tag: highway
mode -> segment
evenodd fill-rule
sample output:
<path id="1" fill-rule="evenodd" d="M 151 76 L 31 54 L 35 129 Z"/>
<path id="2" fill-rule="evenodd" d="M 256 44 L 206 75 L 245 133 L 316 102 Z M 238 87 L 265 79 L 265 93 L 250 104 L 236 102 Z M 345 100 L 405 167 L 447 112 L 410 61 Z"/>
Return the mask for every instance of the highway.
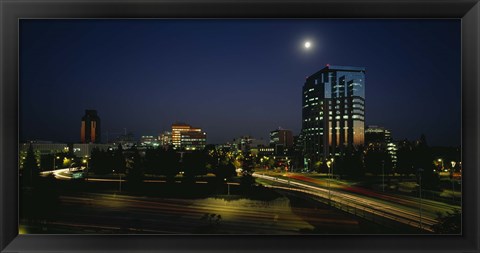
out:
<path id="1" fill-rule="evenodd" d="M 292 180 L 304 182 L 314 186 L 323 186 L 323 188 L 329 188 L 362 196 L 369 197 L 377 200 L 381 200 L 403 206 L 408 206 L 418 210 L 419 207 L 420 199 L 416 197 L 394 194 L 392 193 L 380 192 L 349 184 L 341 181 L 333 180 L 319 179 L 306 176 L 296 173 L 290 173 L 282 175 Z M 429 200 L 427 199 L 422 199 L 422 212 L 432 215 L 432 217 L 436 217 L 437 213 L 445 214 L 455 209 L 460 209 L 460 206 L 451 205 L 443 202 Z"/>
<path id="2" fill-rule="evenodd" d="M 329 207 L 319 202 L 313 201 L 307 201 L 290 194 L 274 194 L 272 198 L 249 199 L 248 197 L 240 196 L 215 195 L 214 197 L 173 198 L 150 195 L 146 196 L 117 191 L 103 190 L 88 192 L 83 191 L 79 192 L 69 190 L 63 191 L 59 187 L 58 206 L 51 207 L 51 216 L 38 225 L 29 223 L 24 220 L 20 222 L 21 233 L 79 233 L 86 234 L 93 233 L 108 234 L 112 233 L 129 234 L 135 233 L 176 234 L 194 233 L 237 234 L 337 234 L 353 233 L 357 234 L 374 233 L 380 231 L 390 231 L 379 225 Z M 66 168 L 58 170 L 42 172 L 42 176 L 53 175 L 58 180 L 63 182 L 58 187 L 70 185 L 66 182 L 72 179 L 73 169 Z M 93 187 L 114 182 L 119 182 L 120 178 L 89 178 L 85 182 Z M 145 184 L 164 184 L 165 180 L 145 179 Z M 203 218 L 207 215 L 215 215 L 213 223 Z M 205 181 L 196 181 L 199 187 L 209 183 Z M 237 182 L 224 182 L 234 187 L 239 187 Z M 218 214 L 221 218 L 216 222 Z"/>
<path id="3" fill-rule="evenodd" d="M 298 206 L 285 197 L 281 197 L 267 201 L 252 200 L 243 198 L 232 199 L 228 200 L 216 197 L 196 199 L 176 199 L 134 196 L 125 194 L 84 193 L 64 194 L 60 196 L 60 205 L 53 219 L 46 221 L 47 233 L 120 233 L 124 234 L 141 233 L 179 234 L 192 233 L 247 234 L 293 234 L 312 233 L 312 231 L 322 231 L 323 233 L 368 232 L 362 223 L 356 217 L 344 214 L 329 208 L 313 208 Z M 214 215 L 212 222 L 205 219 L 206 215 Z M 32 227 L 22 226 L 27 232 Z"/>
<path id="4" fill-rule="evenodd" d="M 56 179 L 65 180 L 70 180 L 72 177 L 72 173 L 70 173 L 74 170 L 76 170 L 76 168 L 63 168 L 65 169 L 60 169 L 48 171 L 44 171 L 40 173 L 40 175 L 45 177 L 46 176 L 51 175 L 53 174 Z"/>
<path id="5" fill-rule="evenodd" d="M 45 177 L 53 174 L 56 179 L 63 180 L 73 180 L 72 173 L 79 172 L 83 172 L 83 169 L 71 168 L 66 168 L 64 169 L 60 169 L 48 171 L 44 171 L 40 173 L 42 175 L 41 176 Z M 85 181 L 98 182 L 126 182 L 126 179 L 122 178 L 115 179 L 109 178 L 96 178 L 90 177 L 85 179 L 87 180 Z M 166 181 L 164 180 L 150 179 L 144 179 L 146 180 L 142 180 L 146 183 L 166 183 Z M 233 182 L 225 182 L 226 185 L 239 185 L 239 183 Z M 195 183 L 200 184 L 206 184 L 209 182 L 205 181 L 195 181 Z M 182 181 L 180 181 L 176 180 L 175 183 L 182 183 Z"/>
<path id="6" fill-rule="evenodd" d="M 306 193 L 312 195 L 325 199 L 342 206 L 347 206 L 359 214 L 368 213 L 398 222 L 424 230 L 433 232 L 432 226 L 436 224 L 437 215 L 435 210 L 439 211 L 452 210 L 453 207 L 448 207 L 448 205 L 438 202 L 422 200 L 422 210 L 420 211 L 420 201 L 410 197 L 403 197 L 378 194 L 372 195 L 370 191 L 363 192 L 357 189 L 356 193 L 350 192 L 348 187 L 342 187 L 335 184 L 331 184 L 332 187 L 328 188 L 328 184 L 324 184 L 315 186 L 310 182 L 303 182 L 300 180 L 280 178 L 275 176 L 263 175 L 259 173 L 254 173 L 254 177 L 274 182 L 265 186 L 279 189 Z"/>
<path id="7" fill-rule="evenodd" d="M 427 200 L 422 200 L 420 204 L 419 198 L 381 193 L 335 181 L 313 178 L 294 173 L 274 175 L 265 175 L 257 172 L 253 176 L 269 182 L 263 186 L 293 193 L 296 192 L 310 195 L 324 200 L 323 202 L 364 218 L 369 217 L 379 217 L 425 231 L 433 232 L 432 226 L 436 224 L 438 213 L 444 213 L 452 210 L 456 207 L 444 203 Z M 42 176 L 54 175 L 56 179 L 63 180 L 68 180 L 72 179 L 73 168 L 67 168 L 56 170 L 42 172 Z M 88 181 L 95 182 L 124 182 L 126 179 L 119 179 L 88 178 Z M 130 203 L 141 203 L 136 200 L 120 197 L 114 200 L 117 204 L 121 200 L 122 205 Z M 146 179 L 144 183 L 165 183 L 165 180 L 158 180 Z M 152 208 L 158 205 L 134 205 L 141 209 L 147 207 Z M 240 209 L 236 211 L 249 216 L 249 211 Z M 61 201 L 67 203 L 71 201 L 75 202 L 74 198 L 66 198 Z M 175 208 L 174 212 L 188 212 L 190 211 L 179 208 Z M 299 226 L 290 224 L 287 228 L 295 227 L 298 231 Z M 194 212 L 201 212 L 202 208 L 197 206 Z M 204 184 L 209 182 L 203 181 L 196 181 L 197 184 Z M 259 212 L 250 217 L 261 217 Z M 225 210 L 218 210 L 222 213 L 232 212 Z M 236 225 L 242 227 L 243 220 Z M 228 182 L 229 185 L 238 185 L 238 183 L 234 183 Z M 101 201 L 103 203 L 107 203 L 113 200 L 108 200 L 107 202 Z M 162 210 L 163 214 L 167 210 Z"/>

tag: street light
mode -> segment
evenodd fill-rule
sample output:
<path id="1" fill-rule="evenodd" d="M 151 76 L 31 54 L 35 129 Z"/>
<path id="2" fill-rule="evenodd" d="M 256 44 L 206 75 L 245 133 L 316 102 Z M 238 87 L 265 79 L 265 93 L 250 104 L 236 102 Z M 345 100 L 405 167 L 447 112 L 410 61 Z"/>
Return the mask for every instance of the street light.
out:
<path id="1" fill-rule="evenodd" d="M 331 177 L 333 180 L 334 176 L 334 158 L 331 158 Z"/>
<path id="2" fill-rule="evenodd" d="M 89 169 L 88 156 L 85 156 L 85 159 L 83 159 L 83 163 L 86 164 L 86 171 L 85 176 L 86 174 L 85 178 L 87 182 L 88 180 L 88 175 Z"/>
<path id="3" fill-rule="evenodd" d="M 422 184 L 421 178 L 423 170 L 424 169 L 420 168 L 416 171 L 418 172 L 419 182 L 419 221 L 420 229 L 422 229 L 422 189 L 421 182 Z"/>
<path id="4" fill-rule="evenodd" d="M 382 189 L 384 193 L 385 191 L 385 185 L 384 174 L 385 176 L 384 167 L 384 163 L 385 163 L 383 159 L 382 162 Z"/>
<path id="5" fill-rule="evenodd" d="M 328 174 L 327 180 L 328 194 L 329 205 L 331 205 L 331 193 L 330 180 L 330 176 L 333 175 L 333 172 L 334 158 L 329 159 L 331 160 L 327 160 Z"/>
<path id="6" fill-rule="evenodd" d="M 226 178 L 224 178 L 225 183 L 226 181 L 227 187 L 227 195 L 230 195 L 230 184 L 228 183 Z"/>
<path id="7" fill-rule="evenodd" d="M 451 161 L 451 165 L 452 165 L 450 172 L 450 174 L 452 185 L 452 200 L 455 201 L 455 197 L 454 192 L 455 194 L 454 176 L 454 168 L 456 163 L 455 161 Z"/>
<path id="8" fill-rule="evenodd" d="M 57 169 L 56 168 L 56 159 L 60 159 L 60 157 L 58 156 L 54 157 L 56 156 L 53 156 L 53 170 Z"/>
<path id="9" fill-rule="evenodd" d="M 440 164 L 441 162 L 441 170 L 440 171 L 444 172 L 448 172 L 447 171 L 444 166 L 444 162 L 443 159 L 440 158 L 437 160 Z"/>
<path id="10" fill-rule="evenodd" d="M 121 178 L 121 174 L 119 171 L 118 175 L 119 173 L 119 191 L 121 194 L 121 181 L 122 183 Z M 115 172 L 115 170 L 111 170 L 113 171 L 114 174 Z"/>
<path id="11" fill-rule="evenodd" d="M 72 169 L 74 164 L 75 164 L 75 162 L 71 162 L 73 163 L 70 163 L 69 167 L 69 171 L 70 173 Z"/>

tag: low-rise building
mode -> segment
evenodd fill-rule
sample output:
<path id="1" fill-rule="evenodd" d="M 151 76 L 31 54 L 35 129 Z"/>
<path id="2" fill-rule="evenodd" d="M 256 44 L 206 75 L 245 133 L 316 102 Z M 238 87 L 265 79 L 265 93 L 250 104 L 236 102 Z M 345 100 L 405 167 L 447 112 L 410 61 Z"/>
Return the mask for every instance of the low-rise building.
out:
<path id="1" fill-rule="evenodd" d="M 173 123 L 172 126 L 172 144 L 174 149 L 181 150 L 201 150 L 205 148 L 206 142 L 206 132 L 203 132 L 201 128 L 196 128 L 184 123 Z"/>
<path id="2" fill-rule="evenodd" d="M 158 147 L 159 145 L 159 143 L 158 138 L 157 138 L 153 136 L 141 136 L 140 141 L 140 146 L 147 147 Z"/>

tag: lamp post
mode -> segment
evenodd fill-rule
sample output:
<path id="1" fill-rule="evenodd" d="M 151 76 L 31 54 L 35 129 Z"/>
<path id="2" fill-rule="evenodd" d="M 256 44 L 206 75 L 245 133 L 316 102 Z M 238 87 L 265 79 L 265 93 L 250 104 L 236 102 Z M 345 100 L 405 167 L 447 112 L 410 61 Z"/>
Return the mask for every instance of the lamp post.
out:
<path id="1" fill-rule="evenodd" d="M 121 194 L 121 181 L 122 183 L 121 178 L 121 174 L 119 171 L 118 175 L 119 173 L 119 191 Z M 115 170 L 113 170 L 113 173 L 115 173 Z"/>
<path id="2" fill-rule="evenodd" d="M 226 178 L 224 178 L 225 183 L 226 181 L 227 187 L 227 195 L 230 195 L 230 184 L 228 183 Z"/>
<path id="3" fill-rule="evenodd" d="M 451 179 L 452 185 L 452 200 L 455 201 L 455 197 L 454 195 L 455 191 L 454 178 L 454 168 L 456 163 L 455 161 L 451 161 L 451 165 L 452 165 L 450 172 Z"/>
<path id="4" fill-rule="evenodd" d="M 331 158 L 331 177 L 333 180 L 334 176 L 334 158 Z"/>
<path id="5" fill-rule="evenodd" d="M 59 156 L 55 156 L 54 154 L 53 159 L 53 170 L 56 170 L 56 159 L 60 159 L 60 157 Z"/>
<path id="6" fill-rule="evenodd" d="M 86 174 L 85 178 L 87 182 L 88 180 L 89 164 L 88 160 L 88 156 L 86 155 L 84 160 L 83 158 L 83 163 L 86 164 L 86 171 L 85 176 Z"/>
<path id="7" fill-rule="evenodd" d="M 421 168 L 418 169 L 419 185 L 419 221 L 420 229 L 422 229 L 422 184 L 422 175 L 423 169 Z"/>
<path id="8" fill-rule="evenodd" d="M 329 205 L 331 205 L 331 192 L 330 181 L 332 176 L 333 178 L 333 172 L 334 158 L 329 159 L 331 160 L 327 160 L 328 174 L 327 181 L 328 195 Z"/>
<path id="9" fill-rule="evenodd" d="M 444 164 L 443 159 L 440 158 L 436 161 L 441 162 L 441 171 L 445 170 L 444 169 Z"/>
<path id="10" fill-rule="evenodd" d="M 69 167 L 69 171 L 70 173 L 72 169 L 74 164 L 76 163 L 74 162 L 72 162 Z"/>
<path id="11" fill-rule="evenodd" d="M 384 169 L 384 163 L 385 163 L 383 159 L 382 161 L 382 191 L 385 192 L 385 182 L 384 178 L 385 174 Z"/>
<path id="12" fill-rule="evenodd" d="M 327 180 L 328 194 L 329 205 L 331 205 L 331 194 L 330 183 L 330 179 L 328 176 Z M 330 171 L 330 166 L 329 169 Z M 329 173 L 330 175 L 330 172 Z"/>

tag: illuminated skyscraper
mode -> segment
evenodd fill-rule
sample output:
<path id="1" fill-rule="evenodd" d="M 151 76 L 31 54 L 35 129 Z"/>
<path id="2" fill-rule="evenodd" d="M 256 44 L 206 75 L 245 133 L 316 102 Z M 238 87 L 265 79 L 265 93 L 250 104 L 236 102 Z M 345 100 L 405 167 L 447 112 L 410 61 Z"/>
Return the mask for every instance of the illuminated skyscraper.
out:
<path id="1" fill-rule="evenodd" d="M 292 147 L 293 145 L 293 137 L 292 132 L 293 131 L 285 129 L 279 128 L 275 130 L 270 132 L 270 144 L 274 146 L 279 145 L 281 145 L 285 147 Z"/>
<path id="2" fill-rule="evenodd" d="M 397 150 L 398 150 L 397 146 L 393 141 L 392 136 L 390 130 L 384 128 L 379 126 L 374 125 L 366 126 L 365 133 L 365 147 L 367 152 L 374 150 L 378 150 L 387 152 L 390 155 L 393 167 L 394 168 L 396 167 L 397 159 Z"/>
<path id="3" fill-rule="evenodd" d="M 364 144 L 365 110 L 365 68 L 361 67 L 333 66 L 327 65 L 326 67 L 315 73 L 307 78 L 303 87 L 302 100 L 302 134 L 304 138 L 304 155 L 311 160 L 316 161 L 326 158 L 341 155 L 345 150 L 354 148 Z"/>
<path id="4" fill-rule="evenodd" d="M 82 117 L 81 130 L 81 142 L 84 143 L 100 143 L 101 141 L 101 136 L 100 119 L 97 114 L 97 110 L 86 110 L 85 114 L 86 115 Z"/>

